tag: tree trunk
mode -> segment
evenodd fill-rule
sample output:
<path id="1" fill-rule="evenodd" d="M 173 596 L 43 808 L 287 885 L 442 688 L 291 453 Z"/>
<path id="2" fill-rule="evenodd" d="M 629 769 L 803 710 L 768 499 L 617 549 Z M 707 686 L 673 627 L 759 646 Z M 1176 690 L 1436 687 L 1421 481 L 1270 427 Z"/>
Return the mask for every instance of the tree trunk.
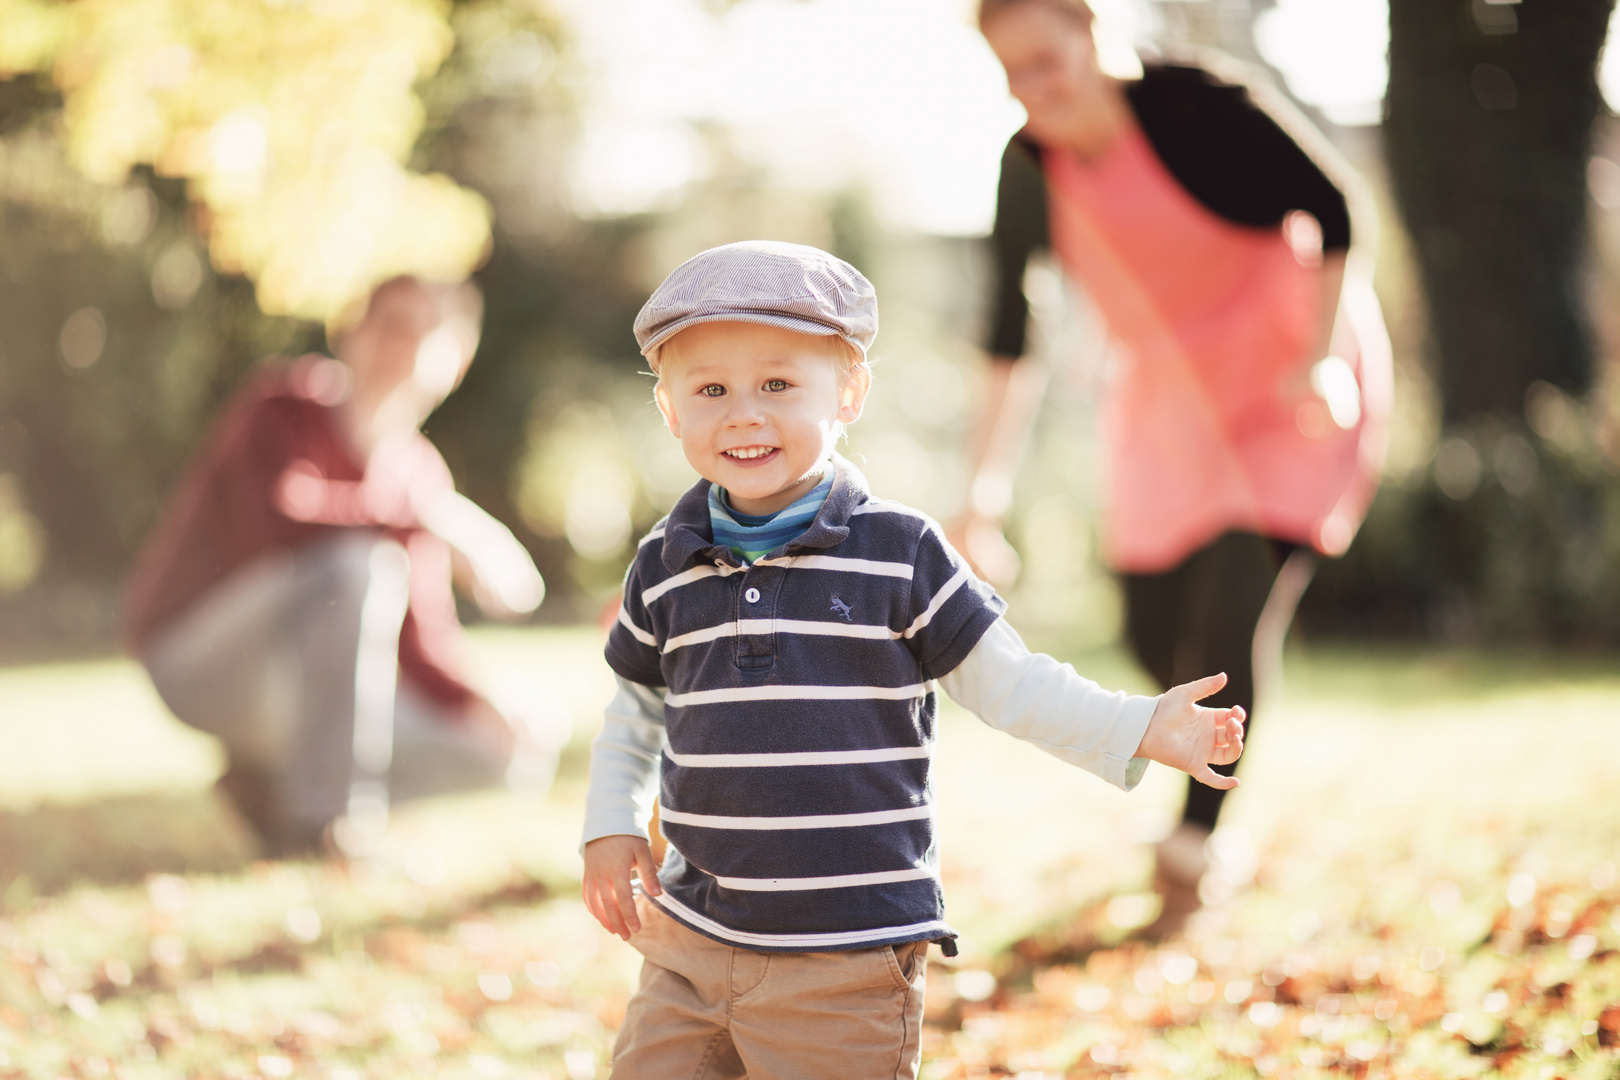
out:
<path id="1" fill-rule="evenodd" d="M 1390 0 L 1390 73 L 1384 129 L 1396 200 L 1413 239 L 1427 296 L 1443 418 L 1449 424 L 1486 414 L 1522 421 L 1526 390 L 1539 379 L 1579 395 L 1590 388 L 1593 375 L 1593 332 L 1584 304 L 1583 273 L 1587 242 L 1587 173 L 1593 123 L 1601 106 L 1595 67 L 1614 0 L 1537 0 L 1496 4 L 1481 0 Z"/>

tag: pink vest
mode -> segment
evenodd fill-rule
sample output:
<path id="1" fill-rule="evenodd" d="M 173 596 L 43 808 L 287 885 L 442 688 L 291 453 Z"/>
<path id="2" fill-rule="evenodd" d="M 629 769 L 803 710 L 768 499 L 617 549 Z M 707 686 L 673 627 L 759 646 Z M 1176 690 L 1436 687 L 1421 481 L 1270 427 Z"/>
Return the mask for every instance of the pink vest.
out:
<path id="1" fill-rule="evenodd" d="M 1044 151 L 1052 242 L 1061 261 L 1094 297 L 1125 360 L 1105 410 L 1105 433 L 1109 454 L 1105 548 L 1113 569 L 1148 574 L 1168 569 L 1225 531 L 1243 530 L 1310 545 L 1333 556 L 1346 550 L 1373 496 L 1384 452 L 1392 383 L 1390 348 L 1376 298 L 1366 281 L 1347 280 L 1334 332 L 1332 353 L 1348 362 L 1360 389 L 1359 418 L 1341 407 L 1338 423 L 1299 375 L 1311 367 L 1321 304 L 1319 270 L 1300 261 L 1281 229 L 1233 225 L 1200 205 L 1169 173 L 1135 125 L 1101 159 L 1087 164 L 1069 151 Z"/>

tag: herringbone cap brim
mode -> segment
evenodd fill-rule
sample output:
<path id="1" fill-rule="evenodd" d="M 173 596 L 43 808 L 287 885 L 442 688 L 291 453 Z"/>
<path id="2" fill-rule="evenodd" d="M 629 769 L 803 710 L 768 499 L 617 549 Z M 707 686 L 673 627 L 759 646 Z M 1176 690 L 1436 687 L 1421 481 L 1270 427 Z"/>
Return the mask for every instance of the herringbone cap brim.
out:
<path id="1" fill-rule="evenodd" d="M 764 324 L 813 335 L 841 337 L 865 355 L 878 331 L 878 311 L 874 288 L 867 278 L 847 262 L 814 247 L 773 241 L 745 241 L 706 250 L 683 263 L 660 284 L 638 314 L 633 326 L 641 353 L 652 358 L 660 346 L 687 327 L 706 322 L 737 321 Z"/>

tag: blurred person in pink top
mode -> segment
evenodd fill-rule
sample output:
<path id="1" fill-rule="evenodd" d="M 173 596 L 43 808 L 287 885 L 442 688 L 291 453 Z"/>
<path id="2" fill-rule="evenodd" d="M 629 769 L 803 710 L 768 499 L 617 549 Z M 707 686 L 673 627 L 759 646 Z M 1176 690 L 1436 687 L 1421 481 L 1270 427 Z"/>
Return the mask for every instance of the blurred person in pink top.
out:
<path id="1" fill-rule="evenodd" d="M 993 580 L 1014 577 L 1018 562 L 1000 532 L 1014 475 L 1045 384 L 1044 371 L 1023 357 L 1028 309 L 1022 286 L 1030 256 L 1047 248 L 1094 299 L 1121 362 L 1105 402 L 1106 494 L 1103 552 L 1124 587 L 1127 638 L 1140 662 L 1165 688 L 1207 671 L 1226 671 L 1231 681 L 1211 702 L 1253 710 L 1257 666 L 1275 657 L 1319 555 L 1337 556 L 1349 546 L 1374 492 L 1384 452 L 1391 387 L 1390 347 L 1363 258 L 1350 254 L 1356 178 L 1322 136 L 1275 95 L 1203 66 L 1146 63 L 1138 80 L 1116 80 L 1098 67 L 1090 10 L 1082 0 L 981 0 L 980 25 L 1029 119 L 1004 152 L 992 245 L 996 262 L 989 345 L 994 362 L 979 434 L 968 510 L 953 531 L 959 547 Z M 1180 827 L 1158 846 L 1156 884 L 1165 903 L 1153 935 L 1172 934 L 1198 906 L 1197 890 L 1224 792 L 1191 785 Z M 1358 219 L 1357 240 L 1372 239 Z"/>
<path id="2" fill-rule="evenodd" d="M 489 615 L 512 619 L 535 609 L 544 584 L 524 548 L 505 527 L 455 491 L 449 469 L 419 427 L 463 378 L 477 346 L 483 302 L 475 288 L 401 277 L 380 284 L 334 337 L 337 358 L 266 361 L 235 394 L 181 477 L 129 578 L 125 608 L 126 639 L 165 702 L 180 720 L 220 738 L 228 761 L 221 785 L 273 855 L 312 852 L 333 839 L 352 849 L 377 824 L 391 801 L 498 784 L 509 777 L 546 780 L 560 734 L 496 706 L 467 677 L 451 582 L 458 578 Z"/>

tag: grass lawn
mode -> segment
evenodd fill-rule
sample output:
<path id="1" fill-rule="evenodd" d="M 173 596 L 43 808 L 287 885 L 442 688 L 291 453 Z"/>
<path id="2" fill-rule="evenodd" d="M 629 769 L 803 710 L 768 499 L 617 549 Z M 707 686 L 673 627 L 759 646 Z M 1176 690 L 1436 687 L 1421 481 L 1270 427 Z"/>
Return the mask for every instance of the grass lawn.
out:
<path id="1" fill-rule="evenodd" d="M 1159 766 L 1126 796 L 946 706 L 935 777 L 951 920 L 963 934 L 963 955 L 930 968 L 924 1077 L 1169 1076 L 1620 1077 L 1620 665 L 1550 658 L 1318 648 L 1289 657 L 1287 686 L 1260 710 L 1254 744 L 1218 835 L 1224 871 L 1211 885 L 1212 904 L 1183 937 L 1157 949 L 1132 941 L 1128 930 L 1151 916 L 1146 840 L 1163 832 L 1180 800 L 1180 784 Z M 568 1077 L 606 1076 L 606 1055 L 638 967 L 633 950 L 595 927 L 576 899 L 586 749 L 611 686 L 593 630 L 481 631 L 478 656 L 492 680 L 530 686 L 573 717 L 576 733 L 556 788 L 544 799 L 491 794 L 436 802 L 399 813 L 377 860 L 353 865 L 257 862 L 251 839 L 210 789 L 221 762 L 213 743 L 170 720 L 134 667 L 115 660 L 0 668 L 0 1077 Z M 1141 679 L 1115 652 L 1070 657 L 1098 681 L 1141 689 Z"/>

